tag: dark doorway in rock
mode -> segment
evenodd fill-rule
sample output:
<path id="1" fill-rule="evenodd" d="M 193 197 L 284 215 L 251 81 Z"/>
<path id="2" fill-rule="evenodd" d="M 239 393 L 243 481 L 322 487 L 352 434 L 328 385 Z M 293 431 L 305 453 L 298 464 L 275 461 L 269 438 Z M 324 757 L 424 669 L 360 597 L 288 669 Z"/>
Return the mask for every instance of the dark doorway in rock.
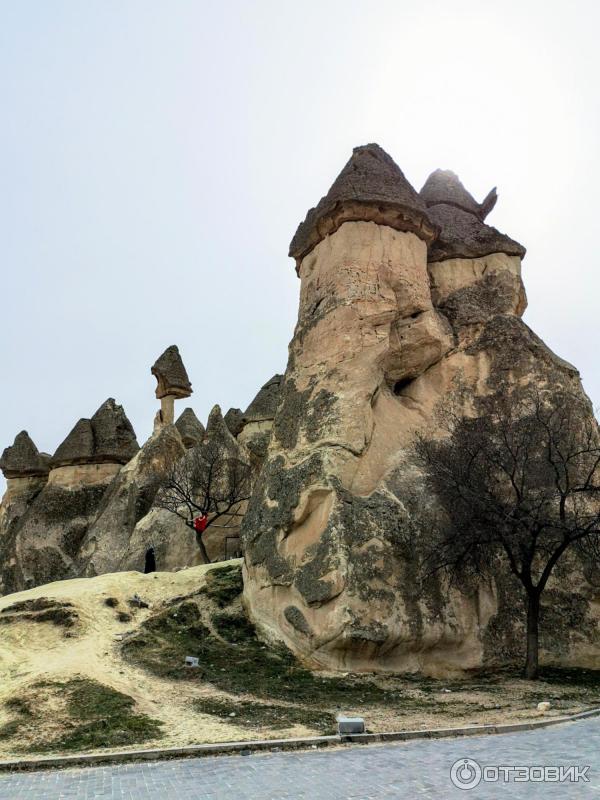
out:
<path id="1" fill-rule="evenodd" d="M 145 564 L 144 573 L 148 574 L 156 571 L 156 562 L 154 549 L 152 547 L 147 550 L 145 557 Z"/>

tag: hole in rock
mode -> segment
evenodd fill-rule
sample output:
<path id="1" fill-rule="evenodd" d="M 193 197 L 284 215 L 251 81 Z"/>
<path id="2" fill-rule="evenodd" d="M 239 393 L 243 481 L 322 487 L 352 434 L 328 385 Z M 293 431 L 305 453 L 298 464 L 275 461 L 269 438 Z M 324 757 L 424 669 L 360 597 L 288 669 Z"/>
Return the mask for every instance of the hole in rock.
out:
<path id="1" fill-rule="evenodd" d="M 145 557 L 145 564 L 144 573 L 148 574 L 156 571 L 156 562 L 154 550 L 152 547 L 147 550 Z"/>
<path id="2" fill-rule="evenodd" d="M 404 378 L 399 380 L 394 383 L 392 388 L 393 394 L 397 396 L 401 395 L 402 391 L 412 382 L 412 378 Z"/>

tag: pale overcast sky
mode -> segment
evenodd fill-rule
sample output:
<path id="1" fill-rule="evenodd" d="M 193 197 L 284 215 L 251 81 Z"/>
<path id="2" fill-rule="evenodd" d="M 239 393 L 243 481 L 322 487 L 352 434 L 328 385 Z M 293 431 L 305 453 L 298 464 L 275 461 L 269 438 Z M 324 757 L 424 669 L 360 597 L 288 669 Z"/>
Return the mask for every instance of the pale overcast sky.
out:
<path id="1" fill-rule="evenodd" d="M 326 191 L 356 145 L 377 141 L 393 156 L 417 190 L 435 167 L 454 169 L 478 200 L 497 184 L 500 200 L 488 221 L 528 247 L 523 270 L 530 304 L 525 319 L 557 353 L 576 365 L 595 404 L 600 403 L 598 198 L 594 187 L 600 186 L 599 5 L 594 2 L 487 2 L 330 0 L 218 2 L 195 0 L 0 0 L 0 251 L 2 300 L 0 448 L 25 427 L 41 449 L 52 453 L 79 417 L 90 416 L 109 395 L 124 405 L 141 443 L 149 436 L 156 407 L 150 366 L 167 345 L 178 343 L 195 390 L 190 403 L 204 421 L 212 405 L 244 407 L 272 373 L 283 371 L 296 317 L 299 285 L 286 249 L 298 223 Z"/>

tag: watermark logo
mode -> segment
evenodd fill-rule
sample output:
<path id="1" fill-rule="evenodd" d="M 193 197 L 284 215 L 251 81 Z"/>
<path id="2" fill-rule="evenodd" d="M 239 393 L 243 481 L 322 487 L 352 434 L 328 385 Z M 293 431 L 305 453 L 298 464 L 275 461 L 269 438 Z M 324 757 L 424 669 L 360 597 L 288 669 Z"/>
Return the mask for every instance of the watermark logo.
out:
<path id="1" fill-rule="evenodd" d="M 469 758 L 465 758 L 457 761 L 452 765 L 450 776 L 453 784 L 458 788 L 467 790 L 474 788 L 481 782 L 482 776 L 482 769 L 478 762 Z"/>
<path id="2" fill-rule="evenodd" d="M 454 786 L 463 790 L 469 790 L 478 786 L 482 781 L 491 783 L 528 782 L 572 783 L 589 782 L 588 772 L 591 766 L 563 765 L 535 765 L 527 766 L 505 765 L 482 765 L 470 758 L 461 758 L 451 766 L 450 777 Z"/>

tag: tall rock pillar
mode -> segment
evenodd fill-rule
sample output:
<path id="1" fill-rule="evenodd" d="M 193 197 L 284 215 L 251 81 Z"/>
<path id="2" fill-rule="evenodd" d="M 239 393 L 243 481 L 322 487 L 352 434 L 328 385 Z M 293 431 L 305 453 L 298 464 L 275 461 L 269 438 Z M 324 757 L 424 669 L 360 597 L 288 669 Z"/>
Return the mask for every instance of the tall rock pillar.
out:
<path id="1" fill-rule="evenodd" d="M 387 473 L 396 465 L 401 427 L 398 398 L 404 387 L 441 359 L 453 343 L 449 323 L 433 308 L 427 266 L 427 246 L 437 233 L 423 202 L 393 160 L 376 144 L 354 149 L 353 155 L 326 195 L 300 225 L 290 247 L 301 282 L 299 318 L 289 350 L 289 360 L 267 459 L 243 526 L 245 541 L 246 603 L 263 634 L 286 641 L 295 650 L 324 665 L 358 667 L 391 638 L 385 621 L 394 614 L 394 596 L 386 581 L 393 564 L 389 540 L 404 514 L 403 505 L 386 484 Z"/>
<path id="2" fill-rule="evenodd" d="M 189 397 L 192 393 L 191 384 L 177 346 L 171 344 L 156 361 L 150 370 L 157 380 L 155 395 L 161 402 L 161 408 L 155 419 L 155 431 L 163 426 L 173 425 L 175 421 L 174 408 L 174 400 Z"/>

